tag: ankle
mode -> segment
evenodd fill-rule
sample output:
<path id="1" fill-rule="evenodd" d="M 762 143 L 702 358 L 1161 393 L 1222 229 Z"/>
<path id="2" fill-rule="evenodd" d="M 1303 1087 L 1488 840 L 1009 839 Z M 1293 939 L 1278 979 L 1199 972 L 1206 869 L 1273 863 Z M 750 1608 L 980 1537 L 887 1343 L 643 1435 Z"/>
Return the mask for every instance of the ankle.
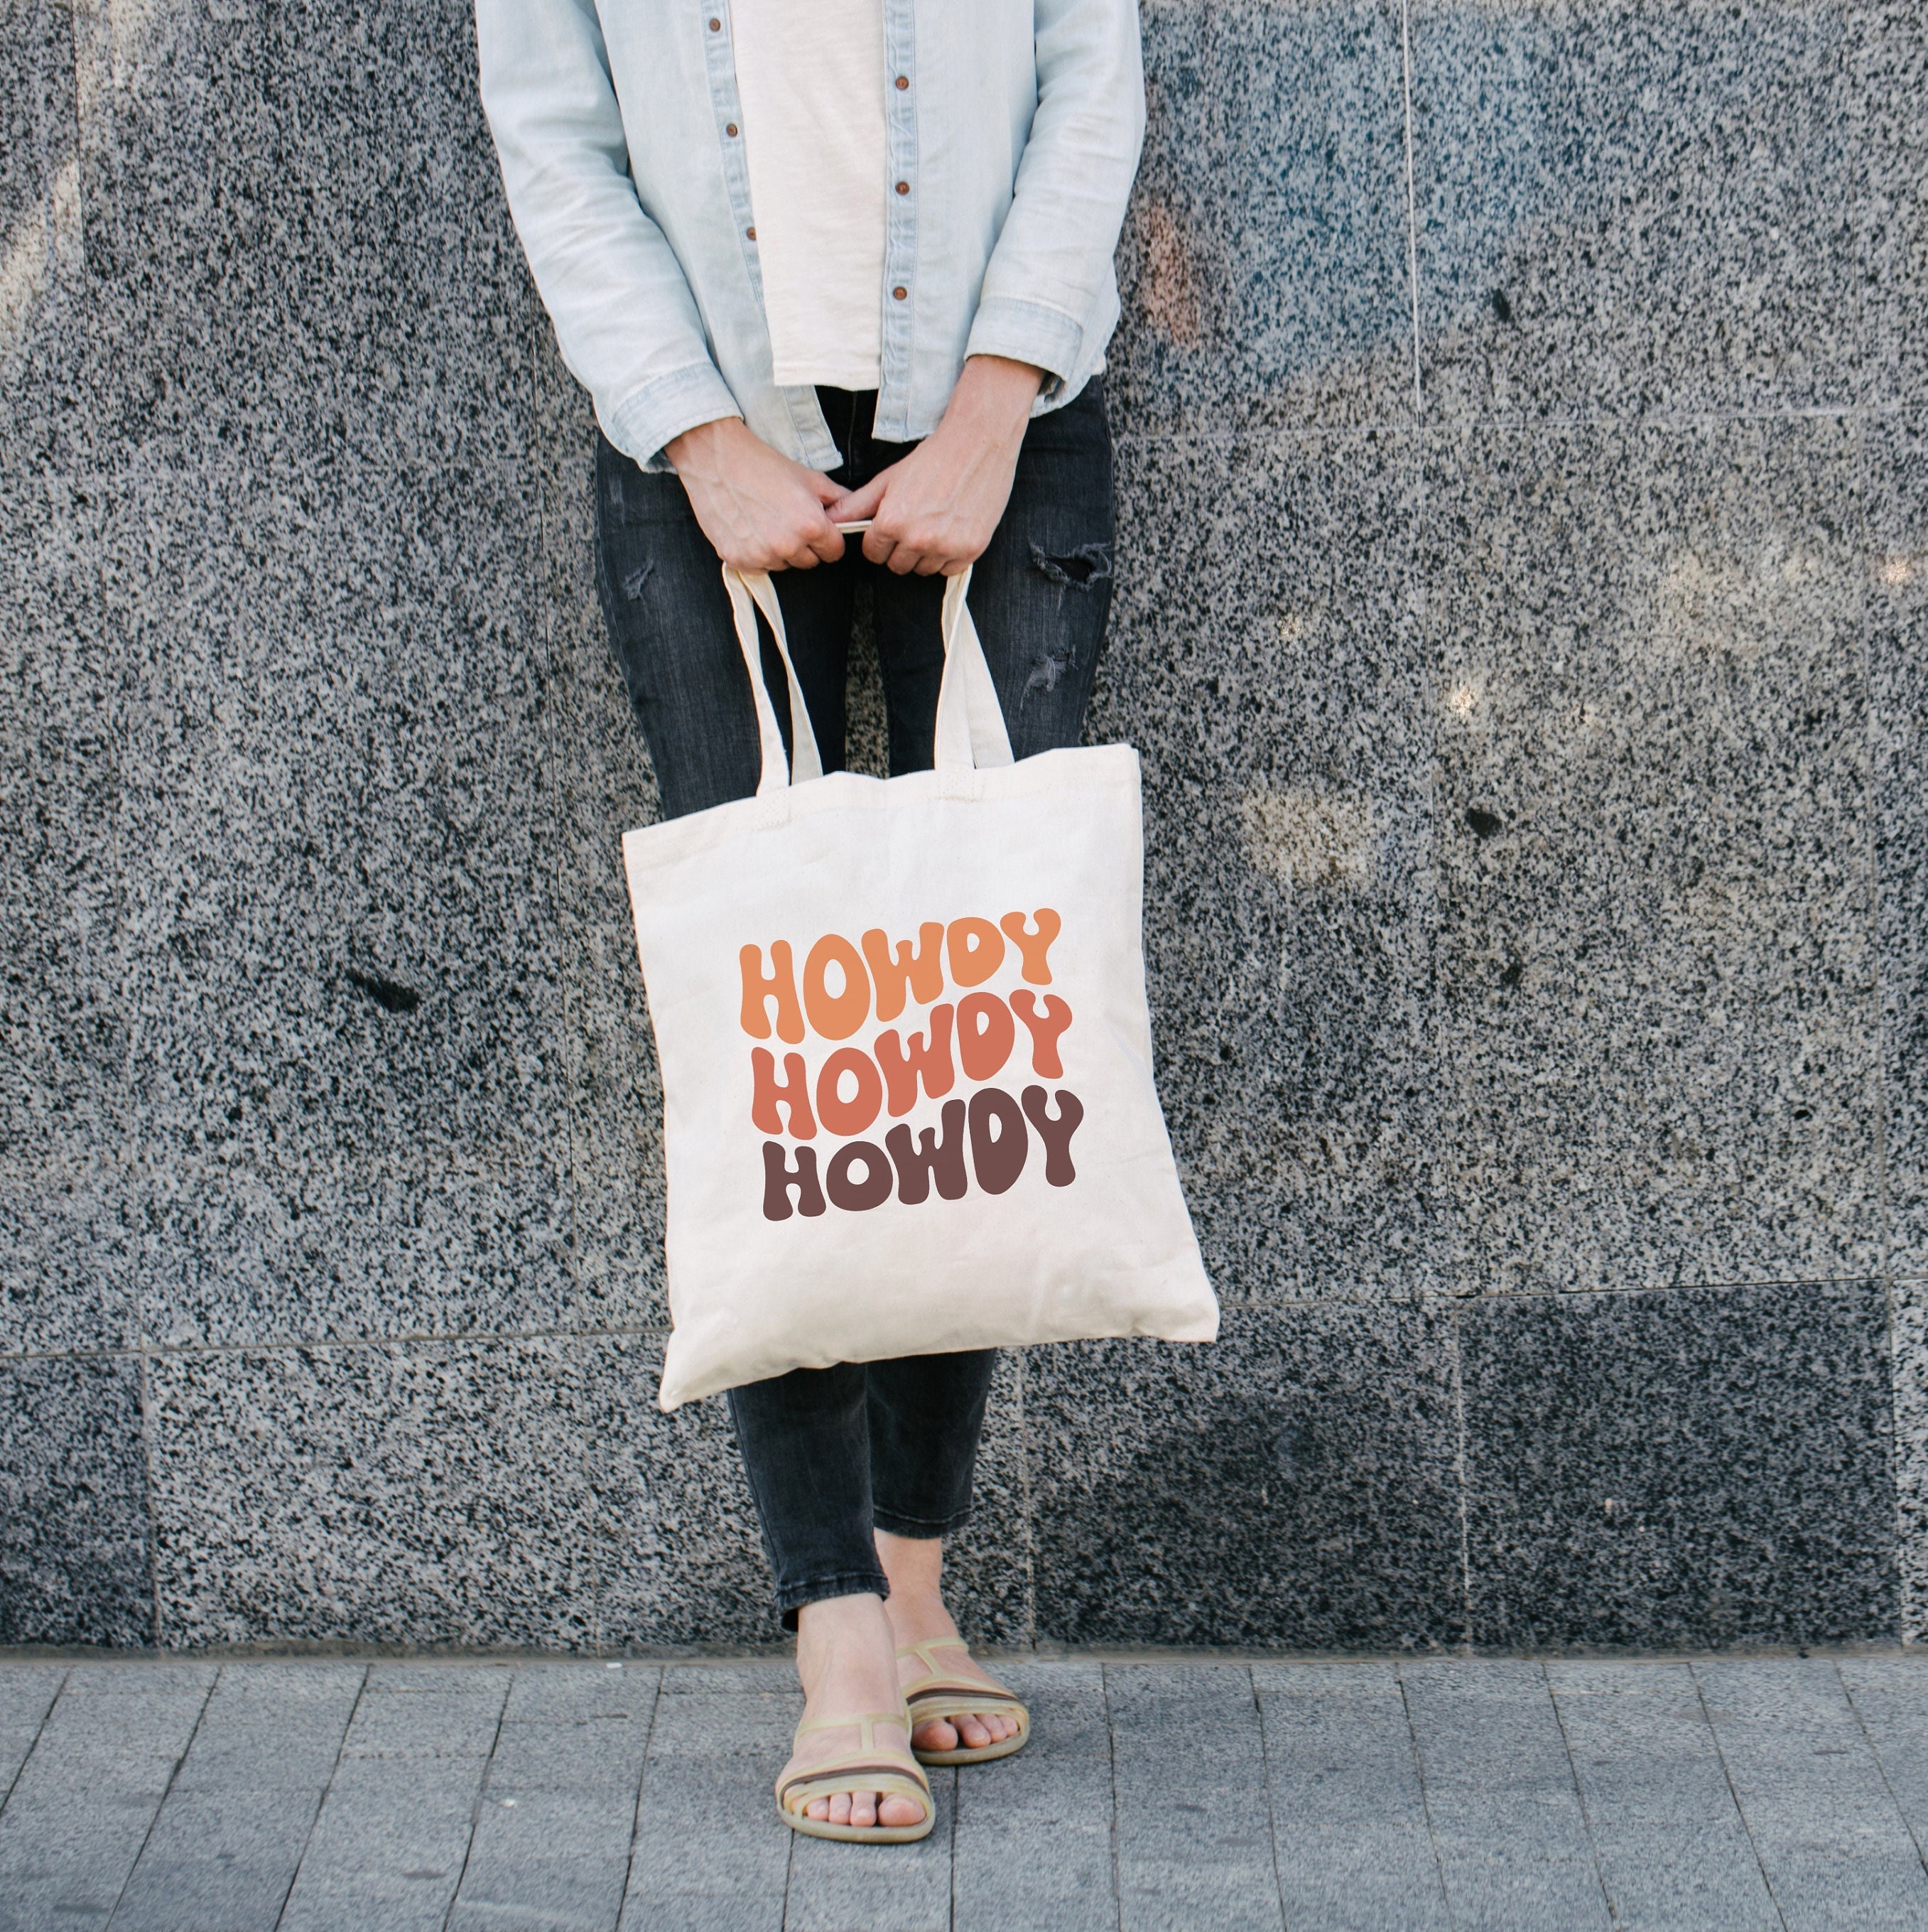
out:
<path id="1" fill-rule="evenodd" d="M 808 1604 L 799 1611 L 796 1662 L 799 1676 L 808 1698 L 814 1698 L 832 1685 L 864 1676 L 890 1654 L 895 1636 L 894 1627 L 886 1615 L 883 1600 L 873 1593 L 865 1593 Z"/>
<path id="2" fill-rule="evenodd" d="M 890 1604 L 940 1602 L 943 1546 L 940 1538 L 908 1538 L 879 1529 L 873 1537 L 880 1564 L 890 1585 Z"/>

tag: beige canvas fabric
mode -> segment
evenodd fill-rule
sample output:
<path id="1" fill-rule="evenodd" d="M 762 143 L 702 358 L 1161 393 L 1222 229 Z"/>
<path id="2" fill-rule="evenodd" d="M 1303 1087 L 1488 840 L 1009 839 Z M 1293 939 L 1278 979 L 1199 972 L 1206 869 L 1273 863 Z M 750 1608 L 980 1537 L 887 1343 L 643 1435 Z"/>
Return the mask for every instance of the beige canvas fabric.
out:
<path id="1" fill-rule="evenodd" d="M 947 586 L 935 770 L 889 780 L 822 772 L 769 579 L 725 572 L 757 708 L 763 775 L 756 796 L 626 834 L 624 856 L 664 1091 L 671 1334 L 658 1397 L 663 1408 L 799 1366 L 1103 1336 L 1212 1340 L 1218 1316 L 1182 1195 L 1154 1085 L 1141 942 L 1142 853 L 1138 759 L 1126 746 L 1057 750 L 1015 764 L 960 576 Z M 763 609 L 783 651 L 796 733 L 794 783 L 760 672 L 754 607 Z"/>

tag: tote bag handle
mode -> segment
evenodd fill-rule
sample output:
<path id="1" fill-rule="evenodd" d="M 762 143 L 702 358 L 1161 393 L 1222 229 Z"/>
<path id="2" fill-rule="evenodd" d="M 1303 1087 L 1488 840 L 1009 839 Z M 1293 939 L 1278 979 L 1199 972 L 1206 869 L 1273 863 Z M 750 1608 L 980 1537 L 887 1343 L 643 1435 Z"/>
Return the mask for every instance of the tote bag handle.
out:
<path id="1" fill-rule="evenodd" d="M 820 753 L 788 647 L 781 609 L 768 572 L 740 572 L 725 564 L 722 573 L 755 704 L 761 754 L 758 797 L 823 776 Z M 1013 758 L 996 691 L 967 602 L 970 571 L 946 581 L 940 620 L 946 658 L 937 711 L 934 762 L 939 770 L 966 770 L 1011 764 Z M 786 760 L 780 728 L 764 681 L 756 614 L 760 610 L 769 626 L 784 670 L 789 694 L 794 760 Z"/>

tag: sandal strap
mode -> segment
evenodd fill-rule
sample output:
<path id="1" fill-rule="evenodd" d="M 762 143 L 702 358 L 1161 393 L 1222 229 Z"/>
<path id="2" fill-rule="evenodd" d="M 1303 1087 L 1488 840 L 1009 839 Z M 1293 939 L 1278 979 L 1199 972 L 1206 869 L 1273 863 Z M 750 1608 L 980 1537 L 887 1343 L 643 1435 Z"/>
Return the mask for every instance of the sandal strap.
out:
<path id="1" fill-rule="evenodd" d="M 874 1750 L 874 1731 L 876 1725 L 883 1722 L 904 1726 L 906 1710 L 901 1707 L 898 1711 L 865 1712 L 799 1724 L 793 1736 L 799 1738 L 808 1732 L 832 1730 L 855 1728 L 862 1732 L 864 1750 Z"/>
<path id="2" fill-rule="evenodd" d="M 909 1750 L 900 1753 L 867 1742 L 865 1750 L 847 1756 L 799 1768 L 779 1781 L 775 1794 L 781 1808 L 796 1809 L 793 1799 L 807 1804 L 817 1796 L 859 1790 L 872 1790 L 919 1798 L 928 1816 L 934 1808 L 926 1774 Z M 902 1723 L 904 1719 L 894 1714 L 886 1714 L 889 1722 Z M 811 1728 L 821 1730 L 834 1726 L 820 1724 Z"/>
<path id="3" fill-rule="evenodd" d="M 914 1656 L 925 1664 L 928 1672 L 936 1674 L 939 1667 L 930 1654 L 933 1650 L 945 1648 L 958 1648 L 970 1652 L 967 1641 L 960 1637 L 946 1640 L 933 1640 L 924 1643 L 899 1648 L 895 1653 L 898 1659 Z"/>
<path id="4" fill-rule="evenodd" d="M 1015 1704 L 1021 1711 L 1024 1700 L 1008 1690 L 993 1690 L 991 1684 L 925 1684 L 907 1697 L 913 1718 L 927 1705 L 937 1701 L 955 1705 L 961 1710 L 992 1710 L 1000 1704 Z"/>

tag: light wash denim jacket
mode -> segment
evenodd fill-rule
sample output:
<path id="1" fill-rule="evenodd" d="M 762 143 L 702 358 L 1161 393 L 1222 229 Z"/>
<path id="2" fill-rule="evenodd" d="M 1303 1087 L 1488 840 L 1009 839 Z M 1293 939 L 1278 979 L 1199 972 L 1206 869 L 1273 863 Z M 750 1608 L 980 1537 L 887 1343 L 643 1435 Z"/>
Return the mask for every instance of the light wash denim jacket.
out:
<path id="1" fill-rule="evenodd" d="M 626 454 L 658 467 L 664 444 L 701 422 L 739 414 L 763 440 L 802 462 L 827 469 L 839 460 L 811 388 L 775 385 L 751 208 L 727 0 L 477 0 L 481 93 L 517 229 L 568 368 L 592 393 L 604 433 Z M 997 354 L 1042 368 L 1040 412 L 1069 400 L 1097 370 L 1120 311 L 1112 259 L 1143 137 L 1144 99 L 1136 0 L 883 0 L 889 181 L 889 212 L 876 435 L 888 442 L 917 440 L 936 427 L 967 354 Z"/>

